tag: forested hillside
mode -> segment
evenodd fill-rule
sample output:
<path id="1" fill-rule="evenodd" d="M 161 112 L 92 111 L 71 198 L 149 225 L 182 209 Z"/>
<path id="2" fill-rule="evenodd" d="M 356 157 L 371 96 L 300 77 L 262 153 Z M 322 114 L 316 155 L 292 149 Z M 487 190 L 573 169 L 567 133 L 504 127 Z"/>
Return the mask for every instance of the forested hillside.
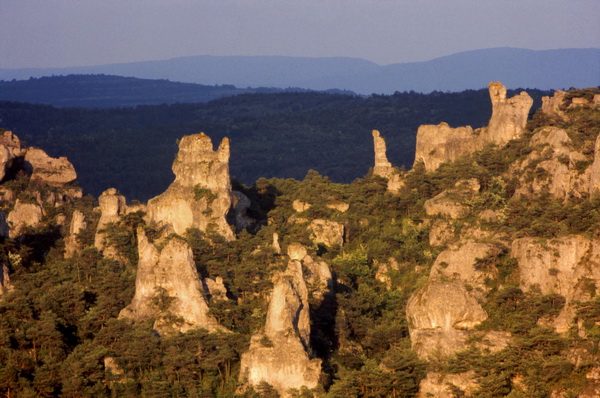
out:
<path id="1" fill-rule="evenodd" d="M 177 178 L 164 193 L 145 204 L 130 204 L 114 189 L 97 198 L 81 195 L 67 161 L 49 158 L 41 150 L 29 148 L 10 132 L 0 130 L 0 148 L 5 156 L 0 206 L 0 392 L 8 397 L 133 397 L 356 398 L 381 397 L 498 398 L 599 397 L 600 386 L 600 89 L 557 92 L 529 121 L 525 118 L 533 100 L 525 94 L 507 100 L 499 82 L 489 86 L 495 112 L 486 127 L 461 136 L 465 129 L 454 129 L 408 173 L 399 172 L 386 158 L 384 141 L 374 132 L 373 172 L 344 185 L 311 170 L 303 179 L 259 178 L 251 187 L 229 181 L 230 142 L 198 134 L 181 138 L 173 168 Z M 430 168 L 431 160 L 446 150 L 460 136 L 463 146 L 454 146 L 449 160 Z M 484 135 L 488 141 L 481 149 L 470 145 Z M 385 172 L 398 176 L 397 184 L 391 188 Z"/>
<path id="2" fill-rule="evenodd" d="M 444 121 L 453 126 L 461 125 L 484 126 L 491 115 L 487 89 L 454 93 L 435 92 L 427 95 L 410 92 L 387 96 L 375 95 L 365 98 L 355 96 L 315 93 L 246 94 L 222 99 L 203 104 L 179 104 L 117 109 L 93 109 L 58 108 L 14 102 L 0 102 L 0 126 L 13 131 L 29 144 L 45 148 L 51 156 L 66 156 L 76 167 L 81 185 L 85 191 L 97 195 L 109 187 L 116 187 L 130 199 L 145 200 L 163 191 L 173 177 L 169 169 L 176 150 L 175 141 L 184 135 L 204 131 L 217 141 L 226 136 L 231 139 L 232 157 L 231 174 L 248 185 L 260 177 L 303 178 L 309 169 L 313 169 L 337 182 L 348 182 L 365 175 L 372 163 L 372 146 L 370 135 L 372 129 L 379 129 L 388 142 L 390 160 L 396 165 L 411 168 L 414 157 L 415 137 L 419 124 L 437 124 Z M 533 109 L 539 107 L 541 97 L 549 92 L 528 90 L 535 102 Z"/>

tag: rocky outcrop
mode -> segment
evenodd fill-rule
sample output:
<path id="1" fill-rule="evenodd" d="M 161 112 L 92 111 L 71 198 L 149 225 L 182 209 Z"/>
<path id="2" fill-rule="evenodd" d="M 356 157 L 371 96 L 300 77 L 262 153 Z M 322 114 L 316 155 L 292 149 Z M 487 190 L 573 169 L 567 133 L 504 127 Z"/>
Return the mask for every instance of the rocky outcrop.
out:
<path id="1" fill-rule="evenodd" d="M 10 275 L 8 266 L 5 264 L 1 264 L 0 267 L 0 296 L 12 290 L 12 285 L 10 281 Z"/>
<path id="2" fill-rule="evenodd" d="M 289 389 L 306 387 L 310 389 L 317 386 L 321 368 L 321 360 L 311 358 L 309 343 L 310 328 L 309 315 L 308 292 L 303 276 L 301 259 L 307 255 L 304 248 L 294 246 L 290 251 L 290 259 L 286 271 L 275 278 L 273 291 L 269 305 L 265 329 L 252 337 L 249 350 L 242 355 L 240 375 L 240 380 L 256 387 L 262 382 L 266 382 L 276 389 L 281 396 L 289 397 Z"/>
<path id="3" fill-rule="evenodd" d="M 390 273 L 394 271 L 399 271 L 400 266 L 396 259 L 391 257 L 386 261 L 381 262 L 374 260 L 375 275 L 375 279 L 380 282 L 385 284 L 387 290 L 391 290 L 392 286 L 392 279 Z"/>
<path id="4" fill-rule="evenodd" d="M 372 132 L 374 144 L 374 153 L 375 157 L 373 170 L 373 174 L 388 179 L 388 190 L 392 192 L 397 192 L 405 185 L 398 170 L 396 170 L 388 160 L 386 152 L 386 143 L 378 130 L 373 130 Z"/>
<path id="5" fill-rule="evenodd" d="M 8 167 L 13 159 L 18 156 L 21 156 L 21 146 L 20 141 L 17 136 L 10 131 L 3 131 L 0 135 L 0 180 L 4 179 Z"/>
<path id="6" fill-rule="evenodd" d="M 179 151 L 172 167 L 175 176 L 175 180 L 164 193 L 150 200 L 147 206 L 147 215 L 149 220 L 161 224 L 171 224 L 176 234 L 184 234 L 187 228 L 197 228 L 205 232 L 212 230 L 229 240 L 234 240 L 234 233 L 226 221 L 226 217 L 232 205 L 232 196 L 229 169 L 230 148 L 228 139 L 225 137 L 215 152 L 211 139 L 203 133 L 183 137 L 179 143 Z"/>
<path id="7" fill-rule="evenodd" d="M 591 173 L 594 167 L 581 170 L 579 164 L 585 164 L 587 159 L 585 155 L 573 149 L 572 141 L 564 130 L 554 127 L 545 127 L 534 135 L 529 144 L 535 148 L 525 159 L 511 166 L 510 174 L 518 178 L 519 183 L 514 195 L 515 198 L 530 197 L 540 194 L 544 191 L 548 191 L 551 195 L 559 199 L 580 198 L 586 197 L 591 189 Z"/>
<path id="8" fill-rule="evenodd" d="M 344 240 L 344 225 L 334 221 L 318 219 L 316 219 L 310 222 L 309 229 L 311 232 L 311 238 L 315 244 L 322 244 L 328 247 L 343 246 Z"/>
<path id="9" fill-rule="evenodd" d="M 419 357 L 426 359 L 436 355 L 449 355 L 466 348 L 466 339 L 473 334 L 468 332 L 487 318 L 487 314 L 476 299 L 466 290 L 462 283 L 455 281 L 442 281 L 434 280 L 428 282 L 425 286 L 413 294 L 408 301 L 406 312 L 409 323 L 409 329 L 412 347 Z"/>
<path id="10" fill-rule="evenodd" d="M 521 238 L 514 241 L 511 250 L 512 256 L 517 259 L 519 266 L 520 287 L 526 291 L 538 289 L 544 294 L 556 293 L 566 298 L 566 304 L 553 323 L 557 331 L 564 332 L 571 326 L 575 310 L 572 304 L 575 301 L 589 301 L 593 296 L 593 292 L 600 288 L 600 241 L 592 240 L 579 235 L 571 235 L 547 241 L 533 238 Z"/>
<path id="11" fill-rule="evenodd" d="M 248 211 L 251 206 L 251 202 L 249 198 L 241 192 L 237 191 L 232 191 L 232 207 L 234 223 L 237 231 L 240 231 L 252 227 L 256 222 L 256 220 L 248 216 Z"/>
<path id="12" fill-rule="evenodd" d="M 529 112 L 533 103 L 533 99 L 525 92 L 508 99 L 506 97 L 507 91 L 505 86 L 498 82 L 493 82 L 488 85 L 492 107 L 492 114 L 487 128 L 480 133 L 483 146 L 489 142 L 502 145 L 513 139 L 518 137 L 525 130 Z"/>
<path id="13" fill-rule="evenodd" d="M 434 197 L 426 201 L 424 205 L 427 216 L 442 216 L 454 219 L 465 217 L 469 213 L 470 209 L 467 203 L 473 196 L 479 192 L 480 185 L 477 179 L 461 180 L 456 183 L 454 188 L 446 190 Z"/>
<path id="14" fill-rule="evenodd" d="M 589 169 L 589 195 L 592 197 L 600 195 L 600 134 L 596 139 L 594 147 L 594 159 L 592 164 Z"/>
<path id="15" fill-rule="evenodd" d="M 487 243 L 479 243 L 469 239 L 447 249 L 439 254 L 435 261 L 430 273 L 430 280 L 454 280 L 461 281 L 471 287 L 481 291 L 488 290 L 485 284 L 486 279 L 494 279 L 498 276 L 498 271 L 493 261 L 493 256 L 499 254 L 500 250 L 497 246 Z M 488 261 L 491 257 L 492 261 Z"/>
<path id="16" fill-rule="evenodd" d="M 154 328 L 161 332 L 168 332 L 174 330 L 184 332 L 191 329 L 200 328 L 212 331 L 227 331 L 209 313 L 209 309 L 202 293 L 203 288 L 194 262 L 191 248 L 183 239 L 176 237 L 167 237 L 156 244 L 152 242 L 147 238 L 143 228 L 138 227 L 137 232 L 139 260 L 137 270 L 135 289 L 135 294 L 131 304 L 121 311 L 120 317 L 130 318 L 136 321 L 151 318 L 155 318 Z"/>
<path id="17" fill-rule="evenodd" d="M 218 276 L 214 279 L 208 278 L 203 279 L 202 282 L 205 291 L 207 295 L 209 295 L 211 300 L 224 301 L 228 300 L 227 295 L 227 289 L 224 284 L 222 277 Z"/>
<path id="18" fill-rule="evenodd" d="M 27 228 L 35 228 L 40 224 L 43 216 L 43 208 L 37 203 L 27 203 L 17 199 L 17 200 L 13 209 L 9 214 L 6 220 L 10 228 L 9 233 L 9 238 L 16 238 L 25 232 Z"/>
<path id="19" fill-rule="evenodd" d="M 488 144 L 504 145 L 510 140 L 519 136 L 525 128 L 529 111 L 533 103 L 532 99 L 527 93 L 523 92 L 516 96 L 509 99 L 506 98 L 506 88 L 498 82 L 491 82 L 488 87 L 492 104 L 492 116 L 487 127 L 473 130 L 471 126 L 452 128 L 445 122 L 438 125 L 421 125 L 417 131 L 415 165 L 423 161 L 426 171 L 434 171 L 443 163 L 455 160 L 461 156 L 483 149 Z"/>
<path id="20" fill-rule="evenodd" d="M 118 222 L 121 216 L 127 213 L 126 199 L 114 188 L 109 188 L 101 194 L 98 200 L 99 204 L 99 208 L 101 215 L 99 219 L 96 231 L 94 245 L 99 250 L 105 252 L 107 248 L 105 235 L 105 231 L 104 231 L 108 224 Z"/>
<path id="21" fill-rule="evenodd" d="M 308 203 L 303 201 L 298 200 L 294 200 L 292 203 L 292 207 L 294 211 L 299 212 L 299 213 L 307 210 L 312 206 Z"/>
<path id="22" fill-rule="evenodd" d="M 73 166 L 66 157 L 54 158 L 50 157 L 43 150 L 36 148 L 27 148 L 25 156 L 25 167 L 31 169 L 31 180 L 36 181 L 55 186 L 61 186 L 73 181 L 78 177 Z"/>
<path id="23" fill-rule="evenodd" d="M 65 240 L 65 258 L 71 258 L 79 248 L 79 245 L 77 239 L 79 233 L 87 228 L 87 223 L 84 215 L 80 210 L 75 210 L 72 215 L 71 222 L 69 228 L 69 233 Z"/>
<path id="24" fill-rule="evenodd" d="M 340 201 L 334 201 L 326 203 L 326 207 L 330 209 L 335 210 L 341 213 L 345 213 L 349 208 L 350 207 L 348 203 Z"/>
<path id="25" fill-rule="evenodd" d="M 310 293 L 318 304 L 329 291 L 330 293 L 333 286 L 333 280 L 331 271 L 328 265 L 323 261 L 313 259 L 308 253 L 305 247 L 299 243 L 291 243 L 287 249 L 288 256 L 295 261 L 300 261 L 304 271 L 306 271 L 305 280 L 308 286 Z"/>
<path id="26" fill-rule="evenodd" d="M 566 92 L 561 90 L 555 90 L 553 97 L 546 96 L 542 97 L 542 105 L 541 109 L 544 114 L 554 119 L 563 120 L 567 118 L 564 112 L 561 108 L 565 100 Z"/>

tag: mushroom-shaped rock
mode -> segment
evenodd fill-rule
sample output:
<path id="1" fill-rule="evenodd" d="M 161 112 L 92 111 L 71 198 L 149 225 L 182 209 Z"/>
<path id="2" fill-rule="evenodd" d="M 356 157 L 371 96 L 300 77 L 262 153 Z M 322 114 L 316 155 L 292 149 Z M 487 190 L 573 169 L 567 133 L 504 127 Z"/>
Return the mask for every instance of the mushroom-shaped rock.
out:
<path id="1" fill-rule="evenodd" d="M 232 229 L 227 223 L 226 216 L 232 205 L 232 195 L 229 168 L 230 147 L 228 138 L 224 138 L 218 149 L 214 152 L 212 140 L 203 133 L 183 137 L 179 143 L 179 150 L 172 167 L 175 176 L 175 180 L 164 193 L 150 200 L 147 206 L 147 213 L 149 220 L 159 223 L 163 223 L 171 225 L 177 234 L 184 234 L 187 228 L 197 228 L 205 232 L 212 228 L 218 233 L 229 240 L 234 240 L 234 235 Z"/>
<path id="2" fill-rule="evenodd" d="M 47 155 L 43 150 L 36 148 L 28 148 L 25 155 L 25 162 L 26 168 L 31 168 L 31 180 L 45 183 L 50 185 L 61 186 L 75 180 L 77 175 L 73 166 L 66 157 L 54 158 Z"/>
<path id="3" fill-rule="evenodd" d="M 317 387 L 321 366 L 321 360 L 310 358 L 309 337 L 310 333 L 308 291 L 303 278 L 301 261 L 292 259 L 284 273 L 275 278 L 275 283 L 268 310 L 265 330 L 252 337 L 249 350 L 242 355 L 241 364 L 240 379 L 254 386 L 258 385 L 262 382 L 267 382 L 277 390 L 282 397 L 290 397 L 288 390 L 294 388 L 299 389 L 304 386 L 310 389 Z"/>
<path id="4" fill-rule="evenodd" d="M 136 320 L 156 318 L 155 329 L 164 331 L 177 330 L 183 332 L 196 328 L 202 328 L 211 331 L 227 331 L 209 313 L 209 309 L 202 293 L 202 284 L 197 272 L 191 249 L 183 239 L 176 237 L 168 237 L 157 246 L 148 240 L 143 229 L 139 226 L 137 230 L 139 259 L 137 271 L 134 297 L 130 305 L 121 311 L 120 316 Z M 169 319 L 177 319 L 169 325 Z"/>

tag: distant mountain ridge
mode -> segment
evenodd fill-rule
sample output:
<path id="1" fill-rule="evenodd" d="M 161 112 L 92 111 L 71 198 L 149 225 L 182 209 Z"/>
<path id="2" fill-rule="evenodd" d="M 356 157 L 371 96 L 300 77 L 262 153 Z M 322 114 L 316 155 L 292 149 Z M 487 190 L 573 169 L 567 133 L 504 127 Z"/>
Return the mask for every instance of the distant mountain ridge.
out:
<path id="1" fill-rule="evenodd" d="M 166 79 L 176 82 L 197 83 L 207 85 L 233 85 L 237 87 L 297 87 L 314 90 L 341 89 L 363 94 L 391 94 L 397 91 L 431 92 L 436 91 L 458 91 L 483 88 L 491 81 L 501 81 L 509 88 L 523 88 L 554 89 L 576 87 L 592 87 L 600 85 L 600 48 L 543 50 L 539 51 L 504 47 L 463 52 L 422 62 L 401 63 L 382 66 L 362 59 L 338 57 L 317 58 L 274 56 L 197 56 L 176 58 L 168 60 L 65 68 L 0 69 L 0 79 L 6 80 L 55 75 L 82 74 L 102 74 L 126 76 L 148 79 Z"/>

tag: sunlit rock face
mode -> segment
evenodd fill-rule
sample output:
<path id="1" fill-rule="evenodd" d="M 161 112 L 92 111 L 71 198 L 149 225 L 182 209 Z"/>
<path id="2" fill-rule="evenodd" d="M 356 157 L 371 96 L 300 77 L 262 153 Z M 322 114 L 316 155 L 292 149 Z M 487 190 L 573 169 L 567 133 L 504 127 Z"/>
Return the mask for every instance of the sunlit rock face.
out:
<path id="1" fill-rule="evenodd" d="M 404 182 L 399 172 L 392 166 L 391 162 L 388 161 L 387 156 L 386 142 L 377 129 L 372 131 L 374 146 L 374 155 L 375 157 L 373 171 L 374 175 L 388 179 L 388 190 L 392 192 L 397 192 L 404 186 Z"/>
<path id="2" fill-rule="evenodd" d="M 493 82 L 488 86 L 492 105 L 492 115 L 487 127 L 473 130 L 471 126 L 452 128 L 446 122 L 438 125 L 423 125 L 418 128 L 416 143 L 415 165 L 423 161 L 426 171 L 434 171 L 443 163 L 455 160 L 461 156 L 483 149 L 489 143 L 504 145 L 510 140 L 516 138 L 524 131 L 529 111 L 533 103 L 533 99 L 525 92 L 508 99 L 506 97 L 506 89 L 501 83 Z"/>
<path id="3" fill-rule="evenodd" d="M 311 359 L 311 351 L 309 345 L 310 326 L 308 296 L 308 290 L 302 273 L 302 259 L 307 258 L 306 251 L 301 245 L 295 245 L 288 250 L 290 258 L 286 271 L 275 278 L 274 286 L 269 305 L 265 329 L 252 337 L 249 350 L 242 355 L 240 376 L 240 380 L 254 386 L 258 386 L 262 382 L 266 382 L 275 388 L 281 396 L 286 397 L 290 396 L 289 389 L 295 388 L 299 389 L 304 386 L 310 389 L 317 386 L 321 368 L 321 361 L 317 359 Z"/>
<path id="4" fill-rule="evenodd" d="M 202 328 L 211 331 L 226 331 L 209 313 L 209 308 L 202 293 L 203 287 L 194 262 L 191 248 L 183 239 L 176 237 L 167 237 L 156 243 L 150 241 L 140 226 L 137 230 L 139 260 L 137 269 L 135 294 L 131 304 L 121 311 L 120 316 L 136 320 L 152 318 L 156 319 L 154 326 L 159 332 L 179 331 L 183 332 L 196 328 Z"/>
<path id="5" fill-rule="evenodd" d="M 121 216 L 127 213 L 126 198 L 122 195 L 114 188 L 109 188 L 102 193 L 98 199 L 99 208 L 101 215 L 97 226 L 94 243 L 95 247 L 109 257 L 113 257 L 114 253 L 108 247 L 106 241 L 106 234 L 105 230 L 110 223 L 115 223 L 119 221 Z"/>
<path id="6" fill-rule="evenodd" d="M 87 228 L 87 223 L 84 215 L 81 211 L 75 210 L 72 215 L 71 222 L 69 228 L 69 233 L 65 240 L 65 258 L 71 258 L 79 248 L 79 245 L 77 239 L 77 235 L 81 232 Z"/>
<path id="7" fill-rule="evenodd" d="M 9 238 L 15 238 L 23 234 L 29 228 L 34 228 L 41 224 L 43 216 L 43 208 L 37 203 L 22 202 L 18 198 L 13 209 L 8 215 L 6 220 L 9 226 Z"/>
<path id="8" fill-rule="evenodd" d="M 211 229 L 229 240 L 234 240 L 234 234 L 231 228 L 227 223 L 226 216 L 232 205 L 232 195 L 229 168 L 230 147 L 228 138 L 224 138 L 215 152 L 211 139 L 203 133 L 183 137 L 179 143 L 179 151 L 173 164 L 172 169 L 176 177 L 174 181 L 164 193 L 150 200 L 147 207 L 147 214 L 149 221 L 153 221 L 159 224 L 171 224 L 176 234 L 183 234 L 189 228 L 197 228 L 205 232 Z"/>
<path id="9" fill-rule="evenodd" d="M 27 148 L 25 156 L 25 162 L 26 168 L 31 168 L 31 180 L 49 184 L 47 185 L 61 186 L 75 180 L 77 176 L 74 166 L 70 163 L 66 157 L 54 158 L 47 155 L 43 150 L 35 148 Z"/>
<path id="10" fill-rule="evenodd" d="M 533 238 L 519 238 L 512 243 L 511 254 L 518 260 L 519 268 L 520 287 L 525 291 L 538 289 L 544 294 L 557 293 L 565 298 L 566 304 L 552 324 L 558 332 L 566 332 L 572 324 L 576 311 L 572 303 L 576 301 L 586 302 L 592 299 L 595 291 L 600 288 L 600 242 L 578 235 L 570 235 L 550 240 L 544 240 Z"/>
<path id="11" fill-rule="evenodd" d="M 328 247 L 343 246 L 344 240 L 344 231 L 345 229 L 343 224 L 329 220 L 315 219 L 310 223 L 309 228 L 311 232 L 311 238 L 315 244 L 322 244 Z"/>

